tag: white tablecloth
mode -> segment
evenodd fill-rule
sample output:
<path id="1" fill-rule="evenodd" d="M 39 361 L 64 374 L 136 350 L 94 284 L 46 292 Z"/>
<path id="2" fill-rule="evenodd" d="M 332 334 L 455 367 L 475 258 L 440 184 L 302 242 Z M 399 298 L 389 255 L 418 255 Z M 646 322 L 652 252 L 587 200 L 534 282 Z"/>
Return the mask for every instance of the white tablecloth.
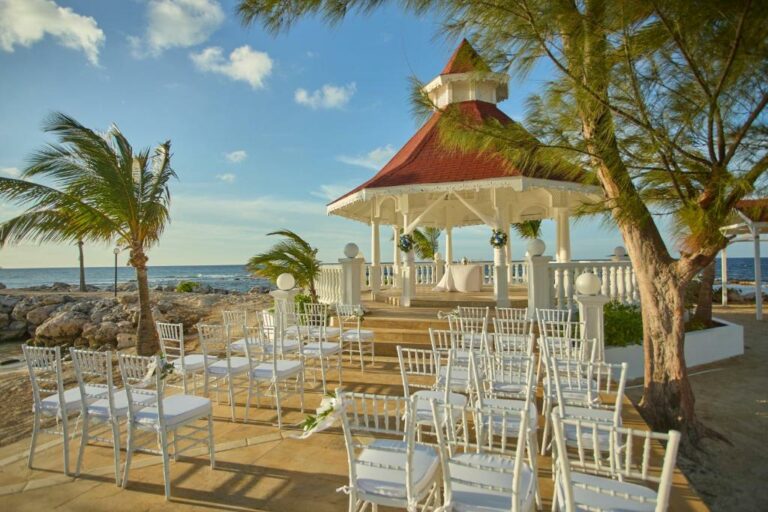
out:
<path id="1" fill-rule="evenodd" d="M 446 291 L 450 292 L 454 291 L 463 292 L 477 292 L 481 291 L 482 283 L 482 265 L 451 265 L 446 271 L 442 279 L 433 289 L 433 291 Z"/>

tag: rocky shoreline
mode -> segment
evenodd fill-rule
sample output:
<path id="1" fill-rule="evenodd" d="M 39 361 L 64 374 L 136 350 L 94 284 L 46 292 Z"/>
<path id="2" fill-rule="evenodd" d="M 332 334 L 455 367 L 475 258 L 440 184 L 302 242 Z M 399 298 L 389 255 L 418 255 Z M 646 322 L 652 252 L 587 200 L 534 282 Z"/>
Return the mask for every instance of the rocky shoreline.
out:
<path id="1" fill-rule="evenodd" d="M 101 291 L 87 292 L 75 292 L 68 284 L 66 290 L 54 286 L 38 289 L 5 289 L 0 292 L 0 342 L 31 342 L 38 345 L 53 346 L 84 346 L 95 348 L 107 346 L 120 349 L 132 347 L 136 342 L 136 329 L 139 313 L 137 292 L 120 290 L 116 300 L 112 292 Z M 271 306 L 272 299 L 267 293 L 213 293 L 206 290 L 189 293 L 154 290 L 150 296 L 154 320 L 184 324 L 185 331 L 190 332 L 195 324 L 201 321 L 221 322 L 221 310 L 230 308 L 237 309 L 259 310 Z"/>

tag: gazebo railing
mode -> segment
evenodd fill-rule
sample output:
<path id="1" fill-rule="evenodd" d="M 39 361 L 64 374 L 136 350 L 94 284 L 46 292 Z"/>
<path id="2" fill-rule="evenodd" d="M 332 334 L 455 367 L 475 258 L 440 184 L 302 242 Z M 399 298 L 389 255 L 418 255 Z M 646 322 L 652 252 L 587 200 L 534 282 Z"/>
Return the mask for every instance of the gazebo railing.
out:
<path id="1" fill-rule="evenodd" d="M 320 269 L 320 273 L 315 281 L 315 287 L 318 295 L 318 299 L 321 303 L 330 304 L 334 304 L 342 302 L 343 286 L 343 277 L 341 264 L 323 264 Z"/>
<path id="2" fill-rule="evenodd" d="M 639 300 L 639 293 L 635 273 L 630 261 L 579 261 L 560 263 L 550 262 L 549 267 L 550 281 L 554 287 L 552 298 L 554 308 L 566 309 L 573 307 L 573 297 L 575 293 L 575 282 L 579 275 L 586 272 L 590 272 L 596 275 L 601 281 L 601 295 L 606 295 L 615 301 L 625 304 L 636 304 Z"/>
<path id="3" fill-rule="evenodd" d="M 415 263 L 416 286 L 435 286 L 439 281 L 440 277 L 437 264 L 433 261 L 421 261 Z M 508 263 L 510 267 L 510 284 L 526 284 L 528 271 L 526 262 L 522 260 L 516 260 Z M 381 262 L 380 267 L 380 288 L 385 288 L 393 286 L 395 281 L 395 265 L 391 262 Z M 494 277 L 494 262 L 489 260 L 482 261 L 472 261 L 471 264 L 482 266 L 482 277 L 483 285 L 492 286 Z M 365 289 L 371 289 L 370 279 L 371 275 L 370 271 L 371 263 L 366 262 L 364 266 L 361 283 Z M 457 261 L 454 265 L 462 264 Z"/>

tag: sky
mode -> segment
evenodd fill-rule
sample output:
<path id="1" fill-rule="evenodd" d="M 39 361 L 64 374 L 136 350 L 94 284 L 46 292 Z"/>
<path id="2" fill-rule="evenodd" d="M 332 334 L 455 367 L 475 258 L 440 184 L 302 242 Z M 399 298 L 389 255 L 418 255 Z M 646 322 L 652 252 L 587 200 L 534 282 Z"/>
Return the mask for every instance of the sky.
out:
<path id="1" fill-rule="evenodd" d="M 323 262 L 339 259 L 347 242 L 356 242 L 364 255 L 370 256 L 370 231 L 367 225 L 325 214 L 325 204 L 371 177 L 415 132 L 419 124 L 411 112 L 409 76 L 426 82 L 438 74 L 459 42 L 442 38 L 437 18 L 418 18 L 390 6 L 367 16 L 352 16 L 332 27 L 314 19 L 302 20 L 287 33 L 273 36 L 257 25 L 245 28 L 234 14 L 235 0 L 0 0 L 0 175 L 17 176 L 30 154 L 50 140 L 40 129 L 44 120 L 53 110 L 67 113 L 88 127 L 103 131 L 115 123 L 137 149 L 172 140 L 172 164 L 179 177 L 172 185 L 171 223 L 158 245 L 149 251 L 150 265 L 239 264 L 274 243 L 267 233 L 280 228 L 293 229 L 318 248 Z M 0 249 L 0 266 L 5 268 L 68 267 L 77 265 L 77 250 L 72 246 L 27 244 Z M 607 257 L 622 240 L 617 231 L 594 220 L 581 220 L 571 226 L 573 259 Z M 454 229 L 454 253 L 457 258 L 490 259 L 489 227 Z M 523 120 L 526 97 L 540 89 L 548 77 L 542 67 L 523 80 L 510 82 L 510 98 L 499 106 L 512 118 Z M 87 265 L 111 266 L 112 247 L 93 245 L 85 247 Z M 554 249 L 554 221 L 544 221 L 543 240 Z M 382 229 L 382 260 L 391 260 L 390 234 Z M 513 237 L 511 244 L 515 259 L 523 258 L 526 243 Z M 22 210 L 0 202 L 0 222 Z M 743 244 L 729 251 L 729 256 L 748 256 L 751 250 Z"/>

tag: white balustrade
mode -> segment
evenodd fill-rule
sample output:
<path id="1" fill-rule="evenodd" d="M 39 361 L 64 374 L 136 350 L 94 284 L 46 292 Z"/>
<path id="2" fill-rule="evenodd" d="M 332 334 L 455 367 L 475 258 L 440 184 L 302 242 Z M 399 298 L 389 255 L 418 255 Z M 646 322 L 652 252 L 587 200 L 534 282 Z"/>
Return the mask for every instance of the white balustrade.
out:
<path id="1" fill-rule="evenodd" d="M 323 264 L 320 269 L 320 273 L 315 282 L 315 287 L 318 295 L 318 299 L 321 303 L 330 304 L 334 304 L 342 302 L 343 291 L 342 274 L 342 266 L 339 264 Z"/>
<path id="2" fill-rule="evenodd" d="M 593 272 L 601 281 L 601 294 L 608 296 L 611 300 L 626 304 L 637 303 L 639 295 L 635 273 L 630 261 L 579 261 L 561 263 L 549 262 L 549 269 L 550 281 L 553 287 L 553 306 L 564 309 L 573 307 L 574 284 L 579 275 L 585 272 Z"/>

